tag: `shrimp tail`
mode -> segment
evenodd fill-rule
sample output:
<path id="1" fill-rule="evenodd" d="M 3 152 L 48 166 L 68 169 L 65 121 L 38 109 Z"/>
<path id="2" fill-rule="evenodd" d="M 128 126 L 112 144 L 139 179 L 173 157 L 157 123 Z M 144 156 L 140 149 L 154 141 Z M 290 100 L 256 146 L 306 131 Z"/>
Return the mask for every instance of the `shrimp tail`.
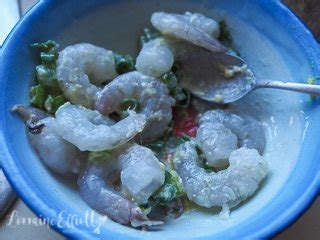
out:
<path id="1" fill-rule="evenodd" d="M 138 227 L 147 228 L 149 227 L 163 224 L 163 221 L 161 221 L 149 220 L 145 213 L 144 214 L 140 207 L 135 207 L 131 209 L 131 213 L 130 222 L 132 226 L 136 228 Z"/>
<path id="2" fill-rule="evenodd" d="M 43 111 L 29 106 L 21 105 L 16 105 L 10 110 L 13 112 L 17 112 L 24 121 L 25 121 L 26 125 L 31 133 L 34 134 L 40 134 L 42 130 L 45 125 L 43 123 L 39 123 L 39 121 L 49 116 L 50 115 Z"/>
<path id="3" fill-rule="evenodd" d="M 13 112 L 17 112 L 25 122 L 31 119 L 32 118 L 37 120 L 38 121 L 45 118 L 49 116 L 50 115 L 45 112 L 36 108 L 30 107 L 31 106 L 19 105 L 14 105 L 12 109 L 10 110 Z"/>

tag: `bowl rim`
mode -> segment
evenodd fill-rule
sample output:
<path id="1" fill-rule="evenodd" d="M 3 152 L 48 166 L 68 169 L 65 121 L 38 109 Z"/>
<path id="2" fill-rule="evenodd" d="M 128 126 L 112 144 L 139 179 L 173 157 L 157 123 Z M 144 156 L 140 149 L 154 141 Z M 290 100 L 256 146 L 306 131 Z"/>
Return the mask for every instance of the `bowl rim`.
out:
<path id="1" fill-rule="evenodd" d="M 0 153 L 6 161 L 2 164 L 3 170 L 13 188 L 21 198 L 33 211 L 36 215 L 42 218 L 54 218 L 56 215 L 54 210 L 50 208 L 46 202 L 38 196 L 23 175 L 19 174 L 19 170 L 15 165 L 12 156 L 5 140 L 6 138 L 3 133 L 3 122 L 1 119 L 0 126 Z M 320 192 L 320 172 L 318 168 L 318 173 L 305 191 L 303 195 L 296 199 L 296 204 L 285 211 L 278 221 L 271 223 L 263 228 L 257 229 L 252 228 L 251 233 L 245 237 L 250 238 L 269 238 L 277 234 L 296 221 L 310 206 Z M 286 6 L 278 0 L 261 0 L 259 3 L 269 15 L 275 18 L 281 23 L 292 24 L 298 27 L 300 36 L 296 41 L 305 49 L 312 49 L 312 58 L 320 64 L 320 50 L 319 45 L 310 31 L 304 23 Z M 0 59 L 10 39 L 14 38 L 18 28 L 25 28 L 24 23 L 30 18 L 36 18 L 52 4 L 57 2 L 50 0 L 45 1 L 40 1 L 36 4 L 19 20 L 6 39 L 0 49 Z M 81 228 L 81 226 L 77 226 L 70 231 L 67 229 L 56 224 L 51 224 L 51 227 L 63 235 L 71 238 L 80 239 L 86 238 L 91 239 L 96 237 Z M 109 232 L 110 239 L 128 239 L 125 237 L 120 236 L 116 233 Z M 2 113 L 7 110 L 4 106 L 0 105 L 0 109 Z M 0 92 L 0 101 L 3 97 Z M 2 79 L 0 79 L 0 83 L 2 86 Z"/>

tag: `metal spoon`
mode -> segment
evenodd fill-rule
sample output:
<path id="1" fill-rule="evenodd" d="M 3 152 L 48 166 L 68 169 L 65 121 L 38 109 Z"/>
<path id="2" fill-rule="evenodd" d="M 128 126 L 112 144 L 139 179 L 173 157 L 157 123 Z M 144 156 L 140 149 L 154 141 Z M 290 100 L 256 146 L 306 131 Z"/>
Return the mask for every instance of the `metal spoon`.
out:
<path id="1" fill-rule="evenodd" d="M 187 90 L 200 98 L 211 102 L 220 103 L 230 103 L 238 100 L 242 98 L 252 91 L 259 88 L 273 88 L 287 90 L 315 95 L 320 95 L 320 85 L 314 85 L 290 82 L 275 81 L 264 79 L 257 79 L 254 75 L 248 68 L 244 60 L 238 57 L 225 52 L 213 52 L 203 48 L 195 47 L 189 51 L 185 51 L 181 54 L 178 54 L 179 61 L 183 62 L 177 72 L 177 74 L 181 76 L 181 85 Z"/>

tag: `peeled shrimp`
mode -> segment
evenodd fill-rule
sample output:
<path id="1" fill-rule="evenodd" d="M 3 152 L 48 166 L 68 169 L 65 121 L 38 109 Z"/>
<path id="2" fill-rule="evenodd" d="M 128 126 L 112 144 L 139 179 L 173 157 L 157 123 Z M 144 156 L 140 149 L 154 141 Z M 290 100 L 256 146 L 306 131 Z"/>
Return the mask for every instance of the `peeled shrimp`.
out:
<path id="1" fill-rule="evenodd" d="M 100 151 L 115 148 L 129 141 L 138 133 L 142 131 L 146 123 L 145 115 L 141 114 L 135 114 L 134 112 L 124 119 L 114 124 L 114 121 L 105 116 L 102 116 L 99 112 L 84 108 L 85 107 L 73 105 L 69 103 L 65 103 L 56 111 L 56 130 L 61 137 L 78 147 L 82 151 Z"/>
<path id="2" fill-rule="evenodd" d="M 257 149 L 262 155 L 265 145 L 265 138 L 262 126 L 259 122 L 251 117 L 247 116 L 242 117 L 227 111 L 219 110 L 211 110 L 203 114 L 199 121 L 199 126 L 196 138 L 200 147 L 203 150 L 209 165 L 215 167 L 225 167 L 228 163 L 228 158 L 231 152 L 239 147 L 244 147 Z"/>
<path id="3" fill-rule="evenodd" d="M 197 13 L 193 13 L 187 12 L 183 15 L 181 15 L 186 21 L 192 25 L 210 36 L 215 38 L 216 39 L 219 37 L 220 33 L 220 27 L 218 23 L 214 20 L 203 15 L 204 14 Z"/>
<path id="4" fill-rule="evenodd" d="M 116 150 L 111 157 L 104 162 L 91 165 L 90 164 L 78 180 L 78 184 L 81 195 L 90 206 L 103 214 L 105 214 L 113 220 L 119 223 L 126 225 L 130 224 L 134 227 L 157 225 L 163 223 L 158 221 L 150 221 L 140 208 L 135 202 L 130 200 L 122 193 L 111 186 L 109 182 L 112 182 L 112 175 L 116 172 L 121 171 L 121 181 L 125 188 L 136 200 L 141 199 L 145 202 L 145 198 L 148 197 L 164 183 L 164 171 L 163 167 L 150 150 L 141 146 L 135 145 L 130 147 L 123 153 L 119 157 Z"/>
<path id="5" fill-rule="evenodd" d="M 155 77 L 159 77 L 165 73 L 169 72 L 171 69 L 173 64 L 174 58 L 172 51 L 170 47 L 166 41 L 162 38 L 157 38 L 152 40 L 144 45 L 136 60 L 136 69 L 140 72 L 149 76 Z"/>
<path id="6" fill-rule="evenodd" d="M 138 145 L 134 145 L 127 149 L 121 154 L 119 158 L 121 173 L 121 181 L 125 188 L 135 200 L 139 203 L 146 203 L 151 195 L 163 185 L 165 177 L 164 172 L 164 165 L 159 161 L 151 150 L 145 147 Z"/>
<path id="7" fill-rule="evenodd" d="M 194 40 L 195 36 L 192 35 L 196 34 L 191 32 L 184 27 L 188 26 L 207 35 L 207 38 L 213 37 L 218 38 L 220 30 L 218 23 L 212 19 L 206 17 L 199 13 L 193 13 L 187 12 L 183 15 L 160 13 L 154 13 L 151 19 L 153 25 L 165 34 L 170 34 L 183 39 L 191 41 L 191 42 L 202 46 L 199 42 Z M 159 37 L 145 44 L 142 49 L 137 58 L 136 65 L 136 69 L 142 73 L 154 77 L 158 77 L 165 73 L 170 71 L 173 65 L 174 59 L 174 53 L 179 55 L 181 51 L 185 51 L 181 45 L 172 39 L 166 39 Z"/>
<path id="8" fill-rule="evenodd" d="M 87 154 L 79 151 L 77 148 L 62 138 L 56 133 L 55 124 L 55 119 L 52 117 L 48 117 L 45 113 L 33 108 L 21 106 L 14 106 L 13 111 L 19 112 L 27 123 L 29 129 L 28 133 L 30 141 L 32 145 L 38 154 L 40 158 L 46 166 L 55 172 L 62 175 L 71 175 L 78 174 L 81 166 L 81 163 L 84 162 Z"/>
<path id="9" fill-rule="evenodd" d="M 173 36 L 179 39 L 182 39 L 189 42 L 194 44 L 205 48 L 214 52 L 223 52 L 227 49 L 217 40 L 214 37 L 218 36 L 219 32 L 219 25 L 212 19 L 207 18 L 201 14 L 195 13 L 196 14 L 186 13 L 185 15 L 173 14 L 162 12 L 155 12 L 151 18 L 151 22 L 154 27 L 165 35 Z"/>
<path id="10" fill-rule="evenodd" d="M 110 83 L 99 93 L 95 106 L 98 111 L 105 115 L 119 111 L 119 106 L 122 100 L 126 98 L 134 98 L 139 102 L 140 108 L 138 112 L 146 116 L 147 122 L 146 126 L 141 134 L 141 140 L 146 141 L 151 141 L 161 136 L 167 129 L 172 117 L 172 107 L 174 104 L 174 99 L 169 94 L 166 85 L 159 80 L 135 71 L 121 75 L 116 78 Z"/>
<path id="11" fill-rule="evenodd" d="M 245 147 L 232 151 L 229 158 L 229 162 L 230 166 L 226 169 L 218 172 L 209 172 L 198 165 L 200 161 L 196 149 L 194 142 L 186 142 L 178 147 L 173 160 L 177 172 L 181 178 L 186 192 L 189 199 L 199 205 L 207 208 L 214 207 L 221 207 L 224 209 L 221 213 L 223 217 L 227 217 L 229 212 L 229 208 L 234 207 L 252 195 L 257 190 L 260 183 L 268 173 L 268 164 L 259 154 L 257 150 L 253 149 L 249 149 Z"/>
<path id="12" fill-rule="evenodd" d="M 66 47 L 66 48 L 59 53 L 59 57 L 57 61 L 57 67 L 56 71 L 59 84 L 64 93 L 65 97 L 72 103 L 82 105 L 88 108 L 92 108 L 96 99 L 96 95 L 101 89 L 102 83 L 107 82 L 117 76 L 113 52 L 87 43 L 82 43 Z"/>

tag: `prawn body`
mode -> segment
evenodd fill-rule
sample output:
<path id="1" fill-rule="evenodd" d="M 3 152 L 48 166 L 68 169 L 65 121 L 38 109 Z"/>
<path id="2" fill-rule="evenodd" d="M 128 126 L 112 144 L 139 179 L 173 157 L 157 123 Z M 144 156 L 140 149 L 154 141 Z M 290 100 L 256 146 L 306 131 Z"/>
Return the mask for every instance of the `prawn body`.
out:
<path id="1" fill-rule="evenodd" d="M 56 71 L 59 84 L 64 93 L 65 97 L 72 103 L 82 105 L 88 108 L 93 108 L 97 93 L 101 90 L 102 84 L 111 80 L 117 76 L 114 56 L 112 51 L 86 43 L 81 43 L 67 47 L 59 53 L 59 56 L 57 62 L 57 67 Z"/>
<path id="2" fill-rule="evenodd" d="M 87 109 L 81 106 L 73 105 L 69 103 L 65 103 L 56 111 L 56 128 L 59 135 L 66 140 L 76 146 L 82 151 L 100 151 L 113 149 L 129 141 L 137 134 L 142 131 L 146 123 L 145 115 L 141 114 L 137 114 L 133 113 L 124 119 L 116 123 L 108 117 L 101 115 L 98 111 Z"/>
<path id="3" fill-rule="evenodd" d="M 159 161 L 151 150 L 145 147 L 136 144 L 126 149 L 126 150 L 121 153 L 119 157 L 119 161 L 121 172 L 121 181 L 126 190 L 131 194 L 138 203 L 147 203 L 150 196 L 163 185 L 165 179 L 164 170 L 165 169 L 164 165 Z"/>
<path id="4" fill-rule="evenodd" d="M 257 149 L 261 155 L 265 147 L 265 138 L 263 129 L 260 123 L 250 116 L 241 116 L 227 111 L 219 110 L 211 110 L 204 113 L 199 120 L 199 127 L 197 133 L 196 139 L 199 145 L 204 152 L 209 165 L 215 167 L 224 167 L 228 164 L 227 160 L 231 152 L 239 147 L 245 147 L 255 149 Z"/>
<path id="5" fill-rule="evenodd" d="M 178 14 L 174 14 L 162 12 L 154 12 L 151 18 L 151 22 L 154 27 L 158 30 L 165 35 L 173 36 L 178 39 L 184 40 L 198 46 L 203 47 L 213 52 L 223 52 L 227 50 L 219 41 L 215 39 L 219 34 L 219 25 L 212 19 L 208 18 L 201 14 L 197 13 L 192 14 L 188 12 L 184 15 Z"/>
<path id="6" fill-rule="evenodd" d="M 110 183 L 115 172 L 120 172 L 121 182 L 127 192 L 138 202 L 146 202 L 149 197 L 164 183 L 164 169 L 161 163 L 155 157 L 151 150 L 138 145 L 128 145 L 112 152 L 112 156 L 101 163 L 89 164 L 78 180 L 78 184 L 81 196 L 90 206 L 101 213 L 106 215 L 118 223 L 135 227 L 157 225 L 163 223 L 158 221 L 150 221 L 136 202 L 131 200 L 121 192 L 113 187 Z"/>
<path id="7" fill-rule="evenodd" d="M 13 111 L 17 111 L 22 117 L 25 120 L 28 127 L 28 136 L 33 147 L 42 161 L 48 168 L 61 175 L 69 176 L 70 175 L 77 175 L 81 168 L 82 163 L 86 161 L 87 154 L 79 151 L 79 149 L 70 143 L 66 141 L 57 134 L 55 123 L 55 119 L 49 116 L 40 110 L 29 107 L 21 106 L 22 105 L 13 107 Z"/>
<path id="8" fill-rule="evenodd" d="M 163 135 L 163 134 L 167 129 L 172 117 L 172 107 L 175 103 L 174 99 L 170 96 L 166 85 L 159 80 L 135 71 L 128 73 L 119 76 L 107 85 L 104 88 L 98 95 L 95 107 L 99 112 L 105 115 L 108 115 L 114 112 L 122 113 L 119 107 L 122 101 L 127 98 L 135 98 L 139 103 L 140 109 L 137 113 L 146 116 L 147 123 L 140 136 L 142 141 L 152 141 Z"/>
<path id="9" fill-rule="evenodd" d="M 229 208 L 234 207 L 255 193 L 259 185 L 268 173 L 268 164 L 259 154 L 257 150 L 253 149 L 249 149 L 245 147 L 232 151 L 228 160 L 230 165 L 227 169 L 216 172 L 209 172 L 200 166 L 200 160 L 196 150 L 196 145 L 191 142 L 186 142 L 178 147 L 173 160 L 177 172 L 181 178 L 186 192 L 189 199 L 199 205 L 207 208 L 216 207 L 222 207 L 223 211 L 222 214 L 228 214 Z"/>
<path id="10" fill-rule="evenodd" d="M 170 46 L 167 41 L 163 38 L 157 38 L 152 40 L 144 45 L 137 58 L 136 63 L 136 69 L 140 72 L 146 75 L 157 78 L 166 73 L 170 71 L 173 65 L 174 59 L 173 52 Z"/>

